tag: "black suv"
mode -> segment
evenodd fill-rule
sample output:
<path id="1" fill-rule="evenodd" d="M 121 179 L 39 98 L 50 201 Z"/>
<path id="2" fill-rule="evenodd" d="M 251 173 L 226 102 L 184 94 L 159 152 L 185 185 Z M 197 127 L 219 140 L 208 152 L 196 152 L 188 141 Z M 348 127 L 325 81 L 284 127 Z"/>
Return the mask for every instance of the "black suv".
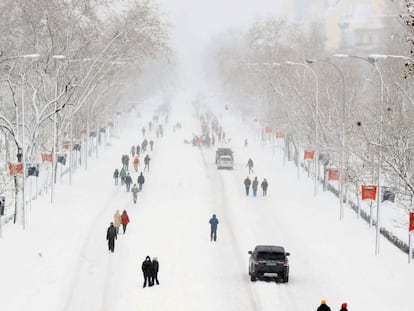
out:
<path id="1" fill-rule="evenodd" d="M 249 265 L 249 273 L 251 281 L 256 281 L 256 278 L 264 277 L 266 275 L 276 275 L 281 278 L 283 282 L 287 283 L 289 279 L 289 265 L 287 256 L 291 255 L 287 251 L 286 253 L 284 248 L 280 246 L 260 245 L 255 247 L 254 251 L 249 251 L 248 254 L 250 254 Z"/>
<path id="2" fill-rule="evenodd" d="M 232 156 L 231 157 L 234 162 L 233 155 L 233 150 L 232 152 L 231 148 L 217 148 L 216 153 L 215 163 L 217 164 L 219 158 L 224 155 L 228 156 Z"/>

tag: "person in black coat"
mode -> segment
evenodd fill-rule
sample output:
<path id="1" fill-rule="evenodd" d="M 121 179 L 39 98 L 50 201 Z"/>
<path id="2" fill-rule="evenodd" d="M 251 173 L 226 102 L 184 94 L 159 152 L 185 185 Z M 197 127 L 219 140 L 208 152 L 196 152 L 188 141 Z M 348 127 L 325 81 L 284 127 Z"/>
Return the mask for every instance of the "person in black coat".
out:
<path id="1" fill-rule="evenodd" d="M 145 260 L 143 261 L 141 269 L 142 269 L 143 274 L 144 278 L 144 283 L 143 285 L 144 289 L 147 285 L 147 281 L 149 286 L 152 286 L 153 284 L 152 278 L 153 274 L 153 265 L 149 256 L 146 256 Z"/>
<path id="2" fill-rule="evenodd" d="M 139 191 L 142 191 L 143 184 L 145 183 L 145 176 L 144 178 L 142 171 L 138 177 L 137 182 L 139 186 Z"/>
<path id="3" fill-rule="evenodd" d="M 263 196 L 266 196 L 267 194 L 268 183 L 266 179 L 265 177 L 261 184 L 261 187 L 263 192 Z"/>
<path id="4" fill-rule="evenodd" d="M 145 163 L 144 170 L 145 172 L 145 170 L 149 171 L 149 164 L 151 159 L 148 154 L 147 154 L 144 159 L 144 165 Z"/>
<path id="5" fill-rule="evenodd" d="M 117 239 L 117 234 L 116 229 L 114 226 L 113 221 L 112 223 L 111 221 L 110 226 L 107 230 L 107 235 L 108 247 L 109 251 L 114 252 L 115 243 L 115 239 Z"/>
<path id="6" fill-rule="evenodd" d="M 247 176 L 245 180 L 244 179 L 244 184 L 246 192 L 246 196 L 248 196 L 249 195 L 249 191 L 251 183 L 251 181 L 249 177 Z"/>
<path id="7" fill-rule="evenodd" d="M 132 178 L 129 173 L 128 173 L 125 179 L 126 189 L 127 193 L 128 192 L 130 191 L 130 187 L 133 181 Z"/>
<path id="8" fill-rule="evenodd" d="M 323 299 L 321 302 L 321 304 L 317 309 L 317 311 L 331 311 L 330 307 L 326 304 L 326 300 Z"/>
<path id="9" fill-rule="evenodd" d="M 113 177 L 115 181 L 115 185 L 118 185 L 119 172 L 118 169 L 115 169 L 114 174 L 113 172 Z"/>
<path id="10" fill-rule="evenodd" d="M 154 280 L 156 284 L 159 285 L 158 275 L 159 267 L 159 263 L 157 257 L 155 257 L 152 259 L 153 271 L 153 276 L 152 283 L 154 283 Z"/>

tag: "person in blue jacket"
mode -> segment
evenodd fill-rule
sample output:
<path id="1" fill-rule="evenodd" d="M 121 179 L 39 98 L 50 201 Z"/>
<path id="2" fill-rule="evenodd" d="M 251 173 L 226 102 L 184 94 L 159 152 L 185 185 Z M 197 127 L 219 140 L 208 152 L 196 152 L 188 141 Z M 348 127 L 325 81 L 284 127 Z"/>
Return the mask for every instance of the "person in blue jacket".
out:
<path id="1" fill-rule="evenodd" d="M 211 233 L 210 235 L 211 241 L 216 241 L 217 237 L 217 227 L 219 222 L 214 213 L 209 221 L 211 229 Z"/>

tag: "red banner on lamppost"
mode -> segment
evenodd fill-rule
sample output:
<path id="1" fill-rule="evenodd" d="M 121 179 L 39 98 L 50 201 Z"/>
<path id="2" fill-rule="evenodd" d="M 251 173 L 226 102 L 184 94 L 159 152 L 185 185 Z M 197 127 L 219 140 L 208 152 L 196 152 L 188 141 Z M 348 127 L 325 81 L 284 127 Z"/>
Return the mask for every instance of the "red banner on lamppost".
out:
<path id="1" fill-rule="evenodd" d="M 266 128 L 265 126 L 265 133 L 269 134 L 270 133 L 272 132 L 272 128 L 267 126 Z"/>
<path id="2" fill-rule="evenodd" d="M 377 186 L 373 185 L 362 185 L 362 200 L 366 200 L 370 199 L 371 200 L 375 200 L 376 198 Z"/>
<path id="3" fill-rule="evenodd" d="M 305 150 L 304 153 L 304 157 L 305 161 L 306 159 L 313 160 L 314 158 L 315 151 L 313 150 Z"/>
<path id="4" fill-rule="evenodd" d="M 413 232 L 414 230 L 414 212 L 410 212 L 410 216 L 409 227 L 409 232 Z"/>
<path id="5" fill-rule="evenodd" d="M 277 133 L 275 134 L 277 139 L 283 139 L 284 137 L 284 133 L 279 132 L 275 132 Z"/>
<path id="6" fill-rule="evenodd" d="M 329 168 L 328 171 L 328 180 L 339 180 L 339 173 L 338 169 Z"/>
<path id="7" fill-rule="evenodd" d="M 86 135 L 87 133 L 87 129 L 81 129 L 80 134 L 82 135 Z"/>
<path id="8" fill-rule="evenodd" d="M 8 164 L 9 172 L 10 176 L 13 176 L 17 174 L 22 174 L 23 172 L 23 164 L 21 163 L 13 163 L 9 162 Z"/>
<path id="9" fill-rule="evenodd" d="M 47 161 L 52 162 L 53 160 L 53 155 L 51 154 L 41 154 L 42 160 L 43 162 Z"/>

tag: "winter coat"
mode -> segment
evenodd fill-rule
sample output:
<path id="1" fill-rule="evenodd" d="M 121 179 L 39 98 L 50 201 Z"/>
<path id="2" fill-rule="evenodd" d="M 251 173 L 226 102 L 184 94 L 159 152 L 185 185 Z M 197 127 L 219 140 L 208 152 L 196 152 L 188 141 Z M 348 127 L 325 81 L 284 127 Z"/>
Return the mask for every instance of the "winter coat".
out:
<path id="1" fill-rule="evenodd" d="M 348 309 L 346 308 L 341 307 L 340 311 L 348 311 Z"/>
<path id="2" fill-rule="evenodd" d="M 251 181 L 248 177 L 244 180 L 244 184 L 246 188 L 250 187 L 251 183 Z"/>
<path id="3" fill-rule="evenodd" d="M 143 173 L 141 173 L 138 178 L 137 180 L 138 184 L 144 184 L 145 183 L 145 179 L 143 175 L 141 174 Z"/>
<path id="4" fill-rule="evenodd" d="M 158 273 L 159 269 L 159 263 L 157 259 L 153 259 L 152 262 L 153 267 L 153 271 L 156 273 Z"/>
<path id="5" fill-rule="evenodd" d="M 123 213 L 121 216 L 121 224 L 122 224 L 124 225 L 129 223 L 130 222 L 129 217 L 126 213 Z"/>
<path id="6" fill-rule="evenodd" d="M 213 215 L 211 219 L 210 218 L 209 222 L 211 226 L 211 231 L 215 231 L 217 230 L 217 226 L 219 222 L 217 218 L 216 219 L 216 215 Z"/>
<path id="7" fill-rule="evenodd" d="M 317 311 L 331 311 L 330 307 L 325 304 L 321 304 L 317 309 Z"/>
<path id="8" fill-rule="evenodd" d="M 261 184 L 261 186 L 263 190 L 267 190 L 268 186 L 268 183 L 266 179 L 264 179 Z"/>
<path id="9" fill-rule="evenodd" d="M 121 221 L 121 216 L 119 212 L 120 211 L 116 211 L 116 213 L 114 215 L 114 226 L 116 227 L 120 227 Z"/>
<path id="10" fill-rule="evenodd" d="M 115 239 L 117 238 L 117 234 L 116 229 L 112 223 L 109 228 L 107 230 L 107 240 L 115 238 Z"/>
<path id="11" fill-rule="evenodd" d="M 116 178 L 118 178 L 119 174 L 118 168 L 117 170 L 116 168 L 113 174 L 113 177 Z"/>
<path id="12" fill-rule="evenodd" d="M 132 193 L 135 194 L 139 192 L 139 189 L 136 185 L 132 187 L 131 190 Z"/>
<path id="13" fill-rule="evenodd" d="M 246 166 L 251 168 L 252 166 L 253 168 L 253 161 L 250 159 L 249 159 Z"/>
<path id="14" fill-rule="evenodd" d="M 151 275 L 153 271 L 153 266 L 151 260 L 149 256 L 147 256 L 143 263 L 141 268 L 144 274 L 147 275 Z"/>
<path id="15" fill-rule="evenodd" d="M 253 181 L 252 185 L 252 189 L 254 190 L 258 190 L 257 189 L 259 183 L 256 177 Z"/>
<path id="16" fill-rule="evenodd" d="M 133 165 L 139 165 L 140 163 L 139 157 L 137 156 L 135 156 L 133 160 Z"/>
<path id="17" fill-rule="evenodd" d="M 124 168 L 122 168 L 120 172 L 120 176 L 121 178 L 125 178 L 127 175 L 127 174 Z"/>
<path id="18" fill-rule="evenodd" d="M 132 182 L 132 177 L 129 175 L 127 175 L 125 181 L 127 184 L 131 184 Z"/>
<path id="19" fill-rule="evenodd" d="M 149 164 L 150 160 L 151 160 L 149 156 L 147 154 L 144 159 L 144 162 L 146 165 Z"/>

